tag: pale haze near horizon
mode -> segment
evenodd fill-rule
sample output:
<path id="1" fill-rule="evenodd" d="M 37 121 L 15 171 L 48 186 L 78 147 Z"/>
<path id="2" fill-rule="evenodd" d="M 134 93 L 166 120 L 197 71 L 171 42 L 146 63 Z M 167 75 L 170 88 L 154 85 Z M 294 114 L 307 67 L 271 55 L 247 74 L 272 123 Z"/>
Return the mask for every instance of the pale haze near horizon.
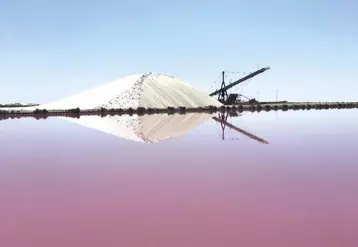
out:
<path id="1" fill-rule="evenodd" d="M 147 72 L 163 72 L 177 77 L 207 92 L 220 87 L 215 82 L 222 70 L 241 72 L 233 80 L 260 67 L 271 66 L 270 70 L 252 79 L 242 92 L 249 97 L 257 97 L 259 91 L 259 100 L 276 100 L 276 90 L 279 90 L 279 99 L 311 101 L 357 101 L 358 81 L 358 0 L 328 1 L 277 1 L 172 1 L 121 1 L 67 0 L 57 1 L 31 0 L 0 0 L 0 103 L 20 102 L 25 103 L 45 103 L 57 100 L 98 85 L 129 75 Z"/>

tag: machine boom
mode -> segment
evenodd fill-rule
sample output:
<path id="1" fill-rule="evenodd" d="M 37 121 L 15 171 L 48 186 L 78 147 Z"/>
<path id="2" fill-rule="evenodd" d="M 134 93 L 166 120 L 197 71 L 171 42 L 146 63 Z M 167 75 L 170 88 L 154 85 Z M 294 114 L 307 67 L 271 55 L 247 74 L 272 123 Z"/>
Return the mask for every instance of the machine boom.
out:
<path id="1" fill-rule="evenodd" d="M 231 88 L 253 77 L 264 72 L 269 69 L 271 68 L 269 67 L 264 67 L 266 68 L 262 68 L 254 72 L 253 72 L 246 76 L 234 82 L 230 83 L 230 84 L 223 87 L 222 88 L 215 91 L 208 95 L 213 96 L 214 96 L 221 93 L 226 91 Z"/>

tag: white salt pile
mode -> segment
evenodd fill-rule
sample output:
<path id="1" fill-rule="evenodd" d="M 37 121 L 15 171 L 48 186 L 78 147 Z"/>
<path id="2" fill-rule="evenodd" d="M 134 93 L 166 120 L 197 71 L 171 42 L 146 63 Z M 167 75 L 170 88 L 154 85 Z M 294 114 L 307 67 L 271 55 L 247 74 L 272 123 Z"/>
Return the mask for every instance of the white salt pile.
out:
<path id="1" fill-rule="evenodd" d="M 211 105 L 216 106 L 222 106 L 216 99 L 209 96 L 205 93 L 194 88 L 189 84 L 170 76 L 157 73 L 148 73 L 146 74 L 134 75 L 123 78 L 100 86 L 52 103 L 43 105 L 37 108 L 46 109 L 69 109 L 78 107 L 81 109 L 94 109 L 102 107 L 109 108 L 132 108 L 134 109 L 139 107 L 152 108 L 183 107 L 202 107 Z"/>
<path id="2" fill-rule="evenodd" d="M 135 115 L 131 116 L 127 115 L 119 116 L 108 116 L 104 117 L 96 116 L 82 116 L 78 119 L 74 118 L 65 118 L 65 119 L 83 126 L 97 130 L 122 138 L 134 141 L 154 143 L 183 135 L 202 123 L 213 117 L 209 114 L 204 114 L 190 113 L 183 115 L 178 114 L 170 115 L 165 114 L 153 115 L 147 115 L 141 116 Z"/>

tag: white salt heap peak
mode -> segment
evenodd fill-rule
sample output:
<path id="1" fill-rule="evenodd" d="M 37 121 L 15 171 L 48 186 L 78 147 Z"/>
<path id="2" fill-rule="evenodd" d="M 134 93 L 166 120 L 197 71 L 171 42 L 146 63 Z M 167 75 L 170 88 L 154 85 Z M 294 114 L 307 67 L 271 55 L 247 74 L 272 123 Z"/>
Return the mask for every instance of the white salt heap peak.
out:
<path id="1" fill-rule="evenodd" d="M 89 128 L 119 137 L 138 142 L 147 142 L 152 143 L 171 139 L 183 135 L 202 123 L 212 118 L 212 114 L 205 114 L 190 113 L 182 115 L 180 114 L 169 115 L 165 114 L 140 116 L 136 115 L 131 116 L 127 115 L 119 116 L 108 116 L 104 117 L 96 116 L 82 116 L 78 119 L 74 118 L 64 118 L 67 120 Z"/>
<path id="2" fill-rule="evenodd" d="M 216 106 L 222 106 L 219 102 L 205 93 L 194 88 L 190 85 L 176 78 L 160 73 L 147 73 L 145 74 L 133 75 L 93 88 L 72 96 L 52 103 L 43 105 L 37 108 L 46 109 L 69 109 L 78 107 L 81 109 L 93 109 L 102 107 L 109 108 L 132 108 L 134 109 L 139 107 L 152 108 L 183 107 L 202 107 L 211 105 Z"/>

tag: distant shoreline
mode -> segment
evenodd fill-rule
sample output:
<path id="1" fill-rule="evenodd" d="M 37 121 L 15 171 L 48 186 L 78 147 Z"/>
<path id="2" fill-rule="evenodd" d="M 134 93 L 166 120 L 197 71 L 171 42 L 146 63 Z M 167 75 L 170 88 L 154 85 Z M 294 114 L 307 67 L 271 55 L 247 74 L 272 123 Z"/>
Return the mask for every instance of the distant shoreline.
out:
<path id="1" fill-rule="evenodd" d="M 249 111 L 253 112 L 268 111 L 308 110 L 344 109 L 349 109 L 358 108 L 358 102 L 299 102 L 289 102 L 285 103 L 277 102 L 266 102 L 264 103 L 247 104 L 249 103 L 235 105 L 216 107 L 217 106 L 212 106 L 193 108 L 177 107 L 179 108 L 170 107 L 162 109 L 148 108 L 140 107 L 136 109 L 129 108 L 127 109 L 108 109 L 104 108 L 96 109 L 83 109 L 77 108 L 64 110 L 64 109 L 53 110 L 39 109 L 29 111 L 25 109 L 5 109 L 0 108 L 0 120 L 27 117 L 33 117 L 37 119 L 45 119 L 49 117 L 67 117 L 78 118 L 81 116 L 99 116 L 103 117 L 107 116 L 126 115 L 141 115 L 166 114 L 170 115 L 174 114 L 197 113 L 207 113 L 212 114 L 218 112 L 238 112 Z"/>
<path id="2" fill-rule="evenodd" d="M 39 104 L 26 104 L 15 103 L 11 104 L 0 104 L 0 109 L 3 108 L 13 108 L 28 107 L 32 107 L 39 106 Z"/>

